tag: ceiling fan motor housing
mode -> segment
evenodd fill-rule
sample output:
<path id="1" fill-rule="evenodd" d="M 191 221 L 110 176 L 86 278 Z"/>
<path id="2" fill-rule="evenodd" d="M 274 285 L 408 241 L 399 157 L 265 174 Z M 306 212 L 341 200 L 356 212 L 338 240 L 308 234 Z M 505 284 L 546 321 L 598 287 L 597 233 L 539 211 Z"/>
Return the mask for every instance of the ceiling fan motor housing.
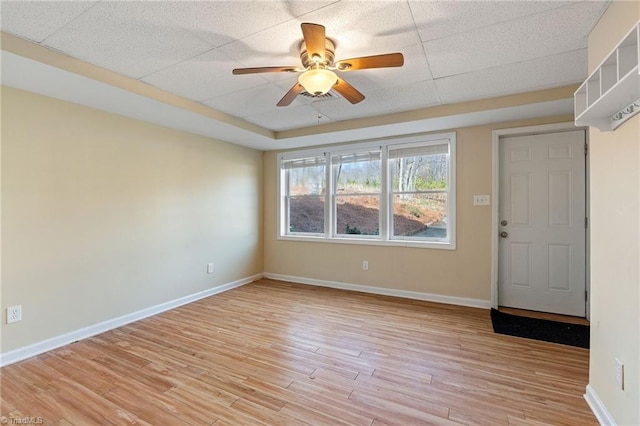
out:
<path id="1" fill-rule="evenodd" d="M 328 38 L 325 38 L 325 60 L 319 62 L 319 65 L 324 68 L 333 66 L 335 58 L 335 45 L 333 41 Z M 303 41 L 300 46 L 300 58 L 303 65 L 306 69 L 308 69 L 318 63 L 308 54 L 305 42 Z"/>

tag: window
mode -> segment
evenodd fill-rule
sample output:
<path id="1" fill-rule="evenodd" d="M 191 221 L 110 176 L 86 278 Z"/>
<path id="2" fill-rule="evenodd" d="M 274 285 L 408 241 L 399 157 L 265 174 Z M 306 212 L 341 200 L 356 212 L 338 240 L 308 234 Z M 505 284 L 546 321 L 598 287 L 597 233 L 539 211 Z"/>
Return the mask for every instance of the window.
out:
<path id="1" fill-rule="evenodd" d="M 455 133 L 450 134 L 411 136 L 398 139 L 362 143 L 315 150 L 279 154 L 279 238 L 314 241 L 413 246 L 455 249 Z"/>
<path id="2" fill-rule="evenodd" d="M 447 143 L 433 145 L 417 145 L 400 148 L 389 149 L 389 164 L 391 171 L 392 216 L 391 237 L 400 239 L 422 237 L 438 240 L 447 241 L 447 209 L 449 148 Z"/>
<path id="3" fill-rule="evenodd" d="M 334 191 L 335 222 L 334 233 L 339 236 L 350 235 L 359 235 L 376 236 L 380 235 L 381 170 L 381 151 L 375 151 L 334 155 L 331 161 L 334 172 Z"/>
<path id="4" fill-rule="evenodd" d="M 286 221 L 286 228 L 289 234 L 324 234 L 325 230 L 324 218 L 326 185 L 325 158 L 321 157 L 315 157 L 294 159 L 283 162 L 283 170 L 285 174 L 286 187 L 285 198 L 286 205 L 285 210 L 287 214 Z"/>

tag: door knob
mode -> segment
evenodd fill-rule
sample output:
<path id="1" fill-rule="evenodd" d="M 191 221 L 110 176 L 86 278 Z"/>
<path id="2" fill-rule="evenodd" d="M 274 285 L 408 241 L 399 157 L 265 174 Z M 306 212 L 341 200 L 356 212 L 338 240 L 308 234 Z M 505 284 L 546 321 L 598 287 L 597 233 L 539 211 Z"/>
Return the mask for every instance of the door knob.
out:
<path id="1" fill-rule="evenodd" d="M 508 233 L 504 231 L 503 230 L 500 234 L 500 235 L 502 238 L 506 238 L 508 237 Z"/>

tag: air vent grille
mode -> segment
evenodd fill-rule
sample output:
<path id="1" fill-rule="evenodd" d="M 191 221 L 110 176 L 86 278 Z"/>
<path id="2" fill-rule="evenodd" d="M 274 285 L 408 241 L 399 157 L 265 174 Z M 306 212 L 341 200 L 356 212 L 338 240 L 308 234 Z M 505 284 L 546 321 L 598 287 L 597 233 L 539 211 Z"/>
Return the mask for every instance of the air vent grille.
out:
<path id="1" fill-rule="evenodd" d="M 327 93 L 322 95 L 314 95 L 306 91 L 302 91 L 299 95 L 309 98 L 317 99 L 318 100 L 335 99 L 338 97 L 336 96 L 330 92 Z"/>

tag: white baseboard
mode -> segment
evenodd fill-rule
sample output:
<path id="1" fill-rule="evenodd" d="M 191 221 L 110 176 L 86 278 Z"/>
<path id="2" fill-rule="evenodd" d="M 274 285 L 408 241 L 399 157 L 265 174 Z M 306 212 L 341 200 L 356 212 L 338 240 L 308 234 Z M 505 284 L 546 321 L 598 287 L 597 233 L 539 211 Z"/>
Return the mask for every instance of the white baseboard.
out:
<path id="1" fill-rule="evenodd" d="M 616 422 L 606 408 L 591 385 L 586 385 L 586 393 L 584 394 L 584 398 L 594 414 L 601 426 L 616 426 Z"/>
<path id="2" fill-rule="evenodd" d="M 427 293 L 370 286 L 314 279 L 292 276 L 264 272 L 263 276 L 270 279 L 331 288 L 375 294 L 425 301 L 487 309 L 490 309 L 492 304 L 490 300 L 486 300 L 458 297 Z"/>
<path id="3" fill-rule="evenodd" d="M 169 310 L 201 299 L 239 287 L 262 278 L 263 274 L 256 274 L 256 275 L 231 282 L 222 285 L 150 307 L 87 327 L 4 353 L 0 354 L 0 367 L 8 365 L 43 353 L 60 347 L 116 328 Z"/>

